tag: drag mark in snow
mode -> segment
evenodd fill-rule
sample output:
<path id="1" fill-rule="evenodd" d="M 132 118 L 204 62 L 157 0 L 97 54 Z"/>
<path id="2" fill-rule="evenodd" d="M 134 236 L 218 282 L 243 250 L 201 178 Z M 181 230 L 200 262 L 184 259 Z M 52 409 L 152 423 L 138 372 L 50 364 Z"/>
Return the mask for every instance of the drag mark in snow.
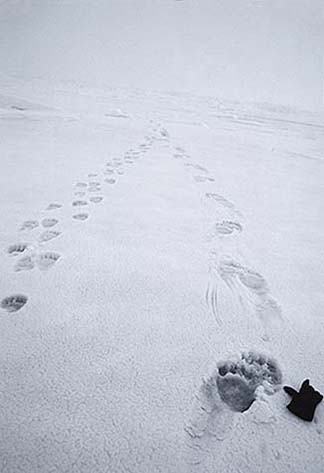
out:
<path id="1" fill-rule="evenodd" d="M 58 209 L 62 207 L 62 205 L 57 203 L 53 203 L 49 204 L 46 210 L 54 210 Z"/>
<path id="2" fill-rule="evenodd" d="M 33 260 L 31 256 L 25 256 L 20 259 L 19 259 L 14 267 L 14 269 L 16 272 L 32 270 L 33 269 L 35 265 Z"/>
<path id="3" fill-rule="evenodd" d="M 20 228 L 21 231 L 26 230 L 32 230 L 38 227 L 39 226 L 39 222 L 35 220 L 28 220 L 24 222 L 23 222 Z"/>
<path id="4" fill-rule="evenodd" d="M 221 324 L 222 322 L 219 311 L 218 310 L 218 300 L 217 285 L 215 281 L 211 280 L 208 284 L 205 296 L 205 299 L 207 304 L 210 308 L 214 316 L 217 323 Z"/>
<path id="5" fill-rule="evenodd" d="M 49 230 L 47 230 L 40 235 L 38 239 L 40 243 L 43 243 L 51 240 L 61 235 L 61 232 L 57 231 Z"/>
<path id="6" fill-rule="evenodd" d="M 217 455 L 217 442 L 224 441 L 232 429 L 235 415 L 221 399 L 218 392 L 216 380 L 217 378 L 217 373 L 212 373 L 212 375 L 202 379 L 202 383 L 196 395 L 192 410 L 191 416 L 185 427 L 186 439 L 185 438 L 186 451 L 186 462 L 193 466 L 201 464 L 210 456 Z"/>
<path id="7" fill-rule="evenodd" d="M 220 313 L 218 303 L 220 292 L 220 284 L 222 281 L 240 303 L 244 310 L 249 313 L 248 309 L 252 307 L 254 312 L 266 330 L 268 325 L 275 321 L 282 320 L 281 310 L 278 304 L 271 295 L 269 287 L 264 277 L 260 274 L 229 258 L 223 258 L 215 267 L 211 268 L 210 273 L 211 277 L 207 294 L 206 299 L 215 317 Z M 265 339 L 268 339 L 266 332 Z"/>
<path id="8" fill-rule="evenodd" d="M 54 218 L 46 218 L 41 221 L 43 227 L 45 228 L 49 228 L 55 226 L 58 222 L 58 220 Z"/>
<path id="9" fill-rule="evenodd" d="M 15 256 L 22 253 L 27 249 L 28 245 L 27 243 L 17 243 L 19 244 L 14 244 L 9 246 L 7 250 L 8 254 Z"/>
<path id="10" fill-rule="evenodd" d="M 46 252 L 40 254 L 37 260 L 37 264 L 40 270 L 47 270 L 56 264 L 56 262 L 60 259 L 61 255 L 55 252 Z"/>
<path id="11" fill-rule="evenodd" d="M 16 312 L 20 310 L 27 302 L 28 298 L 25 296 L 21 294 L 14 294 L 16 295 L 12 295 L 5 298 L 1 301 L 1 308 L 5 310 L 10 313 Z"/>
<path id="12" fill-rule="evenodd" d="M 72 218 L 76 220 L 83 221 L 87 219 L 89 215 L 86 213 L 81 213 L 77 214 L 74 214 Z"/>

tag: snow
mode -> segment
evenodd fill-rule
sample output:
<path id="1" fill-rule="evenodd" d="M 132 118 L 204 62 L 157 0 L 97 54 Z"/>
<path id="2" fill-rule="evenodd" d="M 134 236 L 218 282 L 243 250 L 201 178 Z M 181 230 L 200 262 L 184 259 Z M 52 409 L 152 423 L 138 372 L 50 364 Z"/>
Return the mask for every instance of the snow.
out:
<path id="1" fill-rule="evenodd" d="M 305 91 L 315 73 L 312 48 L 319 34 L 315 1 L 311 7 L 304 2 L 288 3 L 246 2 L 233 11 L 229 2 L 138 2 L 62 1 L 17 1 L 0 3 L 1 36 L 0 111 L 0 201 L 1 329 L 0 471 L 6 473 L 92 472 L 289 473 L 318 473 L 324 470 L 323 448 L 324 403 L 319 404 L 313 424 L 300 420 L 285 409 L 290 399 L 281 388 L 286 384 L 297 389 L 305 378 L 324 393 L 323 308 L 323 154 L 324 120 L 316 86 L 308 96 Z M 281 57 L 292 52 L 296 39 L 305 39 L 304 47 L 285 64 Z M 240 59 L 239 38 L 246 38 L 245 65 Z M 268 34 L 280 32 L 267 57 Z M 293 77 L 304 58 L 309 66 L 303 75 Z M 266 78 L 269 58 L 278 67 Z M 238 69 L 216 73 L 232 61 Z M 213 46 L 223 53 L 213 62 Z M 261 35 L 257 49 L 252 42 L 255 34 Z M 212 73 L 217 77 L 215 91 L 210 83 Z M 219 16 L 216 28 L 209 16 Z M 238 73 L 245 79 L 236 87 Z M 254 63 L 263 69 L 258 77 Z M 260 21 L 252 32 L 253 19 Z M 207 35 L 217 29 L 214 39 Z"/>

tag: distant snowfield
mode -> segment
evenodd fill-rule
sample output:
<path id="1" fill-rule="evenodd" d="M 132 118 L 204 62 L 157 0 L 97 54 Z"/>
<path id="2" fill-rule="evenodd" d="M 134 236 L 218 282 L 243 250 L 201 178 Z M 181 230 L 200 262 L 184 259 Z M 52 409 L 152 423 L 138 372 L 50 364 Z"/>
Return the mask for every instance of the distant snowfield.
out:
<path id="1" fill-rule="evenodd" d="M 290 400 L 282 388 L 286 384 L 297 389 L 306 377 L 317 390 L 324 392 L 323 248 L 324 114 L 273 105 L 276 101 L 313 107 L 320 89 L 309 85 L 318 67 L 314 57 L 320 46 L 317 2 L 251 1 L 233 8 L 233 1 L 139 1 L 92 1 L 0 1 L 0 268 L 0 473 L 319 473 L 323 470 L 324 403 L 319 404 L 313 423 L 302 422 L 285 408 Z M 270 103 L 254 104 L 245 100 L 250 96 Z M 232 93 L 233 101 L 217 98 Z"/>

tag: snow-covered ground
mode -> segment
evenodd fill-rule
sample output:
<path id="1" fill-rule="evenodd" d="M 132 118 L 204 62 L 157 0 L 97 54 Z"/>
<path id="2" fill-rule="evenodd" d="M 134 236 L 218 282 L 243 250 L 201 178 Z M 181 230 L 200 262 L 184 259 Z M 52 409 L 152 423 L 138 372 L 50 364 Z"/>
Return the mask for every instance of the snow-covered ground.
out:
<path id="1" fill-rule="evenodd" d="M 324 392 L 323 255 L 323 177 L 324 114 L 291 107 L 221 99 L 214 95 L 175 91 L 168 93 L 123 83 L 118 87 L 94 81 L 13 73 L 9 60 L 0 76 L 0 268 L 1 335 L 0 354 L 0 473 L 127 473 L 215 473 L 319 473 L 323 471 L 324 403 L 318 406 L 313 424 L 297 419 L 285 408 L 290 400 L 281 387 L 286 384 L 297 388 L 306 377 L 319 391 Z M 34 25 L 35 9 L 39 1 L 0 3 L 3 25 Z M 62 8 L 57 2 L 44 2 L 46 15 Z M 173 3 L 185 10 L 186 1 Z M 33 28 L 31 45 L 38 39 Z M 72 21 L 75 32 L 80 17 Z M 65 8 L 72 8 L 74 2 L 65 2 Z"/>

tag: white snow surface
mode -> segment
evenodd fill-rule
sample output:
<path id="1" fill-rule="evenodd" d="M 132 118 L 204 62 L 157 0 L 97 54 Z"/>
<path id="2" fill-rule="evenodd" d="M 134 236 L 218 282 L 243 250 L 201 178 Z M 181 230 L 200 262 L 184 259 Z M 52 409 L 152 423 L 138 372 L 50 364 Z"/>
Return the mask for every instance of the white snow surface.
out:
<path id="1" fill-rule="evenodd" d="M 323 174 L 324 115 L 287 106 L 221 99 L 201 94 L 170 92 L 77 80 L 0 72 L 0 267 L 0 301 L 7 301 L 0 310 L 0 473 L 183 473 L 322 473 L 323 467 L 324 403 L 319 404 L 313 423 L 305 423 L 286 410 L 289 399 L 281 388 L 271 390 L 267 383 L 258 387 L 254 403 L 244 412 L 231 411 L 219 397 L 214 377 L 218 362 L 251 350 L 274 359 L 282 374 L 282 383 L 297 388 L 306 377 L 319 391 L 324 392 L 323 253 Z M 19 22 L 39 2 L 1 2 L 3 24 Z M 44 2 L 52 11 L 58 2 Z M 174 2 L 185 9 L 186 2 Z"/>

